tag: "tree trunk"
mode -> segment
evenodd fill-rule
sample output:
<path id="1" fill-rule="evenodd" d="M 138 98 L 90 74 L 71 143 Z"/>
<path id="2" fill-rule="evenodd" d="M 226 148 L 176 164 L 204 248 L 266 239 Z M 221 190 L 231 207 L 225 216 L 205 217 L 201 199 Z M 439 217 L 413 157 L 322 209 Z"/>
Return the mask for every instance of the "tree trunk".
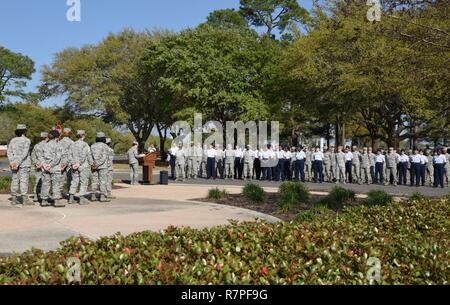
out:
<path id="1" fill-rule="evenodd" d="M 341 142 L 342 142 L 341 146 L 345 146 L 346 144 L 346 131 L 345 127 L 346 129 L 345 123 L 342 123 L 341 128 L 342 132 L 341 136 L 342 134 Z"/>
<path id="2" fill-rule="evenodd" d="M 157 128 L 159 136 L 160 144 L 160 148 L 161 160 L 164 161 L 167 159 L 167 153 L 165 149 L 165 145 L 167 137 L 167 128 L 157 125 Z"/>
<path id="3" fill-rule="evenodd" d="M 340 145 L 340 130 L 338 120 L 337 120 L 335 124 L 335 145 L 337 149 Z"/>

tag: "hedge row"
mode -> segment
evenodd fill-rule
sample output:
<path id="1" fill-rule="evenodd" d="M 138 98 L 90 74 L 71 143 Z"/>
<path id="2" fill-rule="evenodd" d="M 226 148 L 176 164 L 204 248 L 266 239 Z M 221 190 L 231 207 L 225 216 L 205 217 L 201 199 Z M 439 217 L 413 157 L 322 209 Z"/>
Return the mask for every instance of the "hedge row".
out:
<path id="1" fill-rule="evenodd" d="M 362 206 L 345 209 L 341 214 L 327 214 L 309 221 L 298 223 L 283 222 L 272 224 L 262 222 L 232 223 L 228 226 L 199 230 L 183 228 L 170 228 L 158 233 L 146 232 L 125 237 L 120 235 L 101 239 L 95 242 L 82 238 L 74 238 L 64 242 L 58 251 L 46 253 L 35 249 L 22 255 L 0 259 L 0 283 L 25 284 L 66 284 L 67 258 L 76 257 L 81 261 L 81 278 L 83 284 L 369 284 L 367 263 L 370 256 L 381 260 L 381 284 L 447 284 L 450 277 L 448 263 L 450 258 L 448 237 L 450 202 L 449 198 L 438 200 L 418 200 L 396 203 L 386 206 Z"/>

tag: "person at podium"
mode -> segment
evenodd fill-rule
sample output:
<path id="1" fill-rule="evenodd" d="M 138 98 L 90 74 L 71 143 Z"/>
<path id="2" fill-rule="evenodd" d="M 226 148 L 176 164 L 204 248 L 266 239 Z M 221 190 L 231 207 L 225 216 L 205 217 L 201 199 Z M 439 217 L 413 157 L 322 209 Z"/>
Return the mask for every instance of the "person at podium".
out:
<path id="1" fill-rule="evenodd" d="M 134 140 L 133 145 L 127 152 L 130 168 L 130 176 L 131 180 L 130 184 L 133 185 L 138 185 L 139 183 L 139 178 L 138 174 L 139 166 L 139 159 L 144 157 L 146 155 L 144 154 L 139 154 L 138 151 L 138 142 Z"/>

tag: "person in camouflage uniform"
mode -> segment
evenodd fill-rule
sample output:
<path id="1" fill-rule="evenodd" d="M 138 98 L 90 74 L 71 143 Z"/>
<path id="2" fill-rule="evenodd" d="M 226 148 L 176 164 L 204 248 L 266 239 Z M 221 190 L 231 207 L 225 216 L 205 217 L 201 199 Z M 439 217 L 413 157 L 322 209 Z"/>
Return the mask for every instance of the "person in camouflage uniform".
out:
<path id="1" fill-rule="evenodd" d="M 203 151 L 201 145 L 201 143 L 197 143 L 197 144 L 194 149 L 194 166 L 193 164 L 194 172 L 194 179 L 197 179 L 198 175 L 199 177 L 200 168 L 202 161 L 203 155 Z"/>
<path id="2" fill-rule="evenodd" d="M 12 173 L 11 194 L 11 201 L 12 205 L 16 205 L 20 203 L 24 205 L 33 205 L 28 196 L 28 191 L 29 179 L 31 168 L 31 162 L 30 153 L 31 141 L 26 137 L 27 129 L 26 125 L 19 124 L 15 130 L 16 137 L 11 140 L 7 149 L 7 155 Z M 19 203 L 18 199 L 19 195 L 21 199 Z"/>
<path id="3" fill-rule="evenodd" d="M 106 143 L 106 135 L 102 132 L 98 132 L 96 136 L 96 143 L 91 146 L 91 150 L 93 159 L 93 165 L 92 169 L 93 175 L 98 177 L 98 185 L 97 190 L 99 190 L 100 198 L 99 196 L 100 202 L 111 202 L 107 197 L 108 170 L 108 161 L 110 157 L 110 152 L 109 148 Z"/>
<path id="4" fill-rule="evenodd" d="M 115 199 L 115 198 L 112 194 L 113 183 L 114 177 L 114 158 L 115 154 L 112 141 L 110 137 L 106 139 L 106 145 L 107 143 L 109 149 L 108 162 L 108 173 L 107 192 L 107 198 L 111 199 Z"/>
<path id="5" fill-rule="evenodd" d="M 340 183 L 346 184 L 346 173 L 345 169 L 346 165 L 345 154 L 342 149 L 344 149 L 342 147 L 338 147 L 338 151 L 336 154 L 336 183 L 342 182 Z"/>
<path id="6" fill-rule="evenodd" d="M 134 141 L 133 146 L 129 149 L 127 153 L 130 169 L 130 184 L 133 185 L 138 185 L 139 180 L 138 176 L 139 164 L 138 142 Z"/>
<path id="7" fill-rule="evenodd" d="M 227 144 L 227 148 L 225 151 L 225 162 L 224 175 L 225 179 L 230 179 L 234 180 L 234 168 L 235 156 L 235 152 L 232 145 L 230 143 L 228 146 Z"/>
<path id="8" fill-rule="evenodd" d="M 207 176 L 207 148 L 208 150 L 207 145 L 203 145 L 202 152 L 202 156 L 200 166 L 200 178 L 206 178 Z"/>
<path id="9" fill-rule="evenodd" d="M 354 181 L 350 181 L 350 183 L 353 183 L 354 182 L 358 184 L 361 184 L 361 175 L 360 168 L 361 170 L 360 159 L 361 155 L 359 151 L 357 146 L 353 146 L 352 151 L 353 156 L 352 165 L 352 177 Z"/>
<path id="10" fill-rule="evenodd" d="M 187 158 L 186 159 L 186 171 L 187 179 L 193 179 L 195 176 L 195 168 L 194 170 L 195 157 L 194 152 L 195 154 L 195 148 L 193 142 L 191 145 L 186 147 Z"/>
<path id="11" fill-rule="evenodd" d="M 305 178 L 306 182 L 311 182 L 312 178 L 312 153 L 308 147 L 305 147 L 304 150 L 306 156 L 305 161 Z"/>
<path id="12" fill-rule="evenodd" d="M 433 153 L 429 150 L 426 151 L 426 156 L 428 160 L 426 171 L 426 183 L 430 186 L 434 186 L 434 170 L 433 157 Z"/>
<path id="13" fill-rule="evenodd" d="M 361 181 L 362 183 L 366 183 L 370 185 L 372 183 L 371 166 L 371 162 L 370 158 L 371 158 L 368 151 L 368 148 L 364 147 L 363 152 L 360 157 L 361 159 Z"/>
<path id="14" fill-rule="evenodd" d="M 61 183 L 62 163 L 63 153 L 62 146 L 58 142 L 60 135 L 58 131 L 54 130 L 49 133 L 49 141 L 43 145 L 42 163 L 43 173 L 43 179 L 41 195 L 42 202 L 40 206 L 45 207 L 50 205 L 50 189 L 52 193 L 52 198 L 55 202 L 54 207 L 65 207 L 65 204 L 61 201 L 62 197 L 60 183 Z"/>
<path id="15" fill-rule="evenodd" d="M 176 173 L 177 181 L 184 181 L 185 177 L 185 166 L 187 154 L 185 149 L 181 143 L 179 146 L 179 148 L 176 154 Z"/>
<path id="16" fill-rule="evenodd" d="M 66 181 L 69 189 L 71 185 L 72 175 L 71 163 L 72 151 L 72 146 L 74 142 L 70 137 L 72 132 L 71 128 L 64 128 L 63 135 L 62 139 L 58 142 L 61 147 L 63 152 L 62 161 L 62 167 L 61 180 L 60 184 L 61 192 L 62 194 Z"/>
<path id="17" fill-rule="evenodd" d="M 333 180 L 331 172 L 331 150 L 327 148 L 324 154 L 324 158 L 323 160 L 325 175 L 325 181 L 328 182 L 332 182 Z"/>
<path id="18" fill-rule="evenodd" d="M 397 173 L 397 169 L 399 161 L 399 156 L 392 146 L 389 150 L 388 154 L 386 156 L 386 181 L 385 185 L 389 185 L 391 178 L 394 186 L 397 186 L 398 180 Z"/>
<path id="19" fill-rule="evenodd" d="M 215 165 L 216 173 L 215 177 L 219 178 L 219 179 L 223 178 L 224 172 L 224 161 L 225 155 L 224 151 L 221 146 L 222 145 L 217 144 L 216 146 L 216 150 Z"/>
<path id="20" fill-rule="evenodd" d="M 43 175 L 42 170 L 42 161 L 43 147 L 48 140 L 48 133 L 43 131 L 40 135 L 41 141 L 37 144 L 33 148 L 31 156 L 32 162 L 34 166 L 35 183 L 34 190 L 34 198 L 33 200 L 36 204 L 40 199 L 40 195 L 42 187 L 42 179 Z"/>
<path id="21" fill-rule="evenodd" d="M 252 180 L 253 174 L 253 166 L 255 157 L 251 146 L 249 145 L 248 144 L 247 148 L 244 153 L 243 162 L 244 160 L 243 179 L 246 180 Z"/>
<path id="22" fill-rule="evenodd" d="M 89 181 L 91 174 L 91 169 L 93 165 L 93 160 L 91 150 L 89 146 L 85 141 L 86 133 L 82 130 L 77 130 L 77 136 L 78 140 L 72 145 L 72 179 L 69 192 L 69 204 L 74 204 L 74 197 L 77 191 L 78 187 L 80 187 L 79 198 L 79 204 L 82 205 L 90 204 L 86 197 Z"/>

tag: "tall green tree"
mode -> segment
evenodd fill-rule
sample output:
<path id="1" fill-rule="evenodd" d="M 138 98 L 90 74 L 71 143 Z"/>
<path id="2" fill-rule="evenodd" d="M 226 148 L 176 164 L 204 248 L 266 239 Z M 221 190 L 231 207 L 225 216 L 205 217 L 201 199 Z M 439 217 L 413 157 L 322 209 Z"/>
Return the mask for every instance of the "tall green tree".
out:
<path id="1" fill-rule="evenodd" d="M 308 17 L 308 11 L 304 8 L 300 6 L 297 0 L 240 0 L 240 9 L 241 13 L 248 21 L 252 25 L 256 27 L 265 27 L 267 36 L 272 36 L 274 31 L 277 30 L 282 33 L 293 24 L 304 23 Z"/>
<path id="2" fill-rule="evenodd" d="M 218 10 L 211 12 L 207 18 L 207 24 L 220 27 L 232 27 L 243 28 L 248 26 L 247 22 L 243 15 L 240 12 L 233 9 L 224 9 L 222 10 Z"/>
<path id="3" fill-rule="evenodd" d="M 15 53 L 0 45 L 0 107 L 10 97 L 26 97 L 26 93 L 22 90 L 26 85 L 26 81 L 31 79 L 33 73 L 35 72 L 34 63 L 32 59 L 19 53 Z"/>
<path id="4" fill-rule="evenodd" d="M 174 118 L 187 119 L 192 120 L 194 112 L 202 112 L 205 118 L 222 122 L 240 120 L 255 120 L 269 118 L 268 106 L 263 93 L 264 85 L 270 77 L 270 68 L 273 64 L 273 52 L 277 51 L 260 40 L 257 34 L 253 31 L 233 28 L 221 28 L 205 24 L 194 30 L 187 30 L 176 36 L 167 38 L 163 43 L 150 43 L 145 57 L 146 71 L 150 74 L 160 70 L 162 75 L 158 82 L 158 86 L 162 92 L 168 93 L 171 97 L 169 108 L 173 108 Z"/>
<path id="5" fill-rule="evenodd" d="M 115 125 L 126 125 L 139 143 L 142 150 L 158 120 L 157 106 L 160 101 L 160 97 L 155 86 L 158 72 L 144 75 L 141 72 L 143 68 L 141 59 L 148 44 L 153 41 L 157 41 L 170 34 L 164 31 L 146 32 L 140 33 L 128 29 L 116 34 L 111 34 L 98 45 L 90 45 L 80 48 L 70 48 L 57 53 L 53 64 L 43 68 L 43 84 L 41 88 L 41 94 L 49 96 L 66 96 L 66 102 L 75 112 L 100 118 Z"/>

